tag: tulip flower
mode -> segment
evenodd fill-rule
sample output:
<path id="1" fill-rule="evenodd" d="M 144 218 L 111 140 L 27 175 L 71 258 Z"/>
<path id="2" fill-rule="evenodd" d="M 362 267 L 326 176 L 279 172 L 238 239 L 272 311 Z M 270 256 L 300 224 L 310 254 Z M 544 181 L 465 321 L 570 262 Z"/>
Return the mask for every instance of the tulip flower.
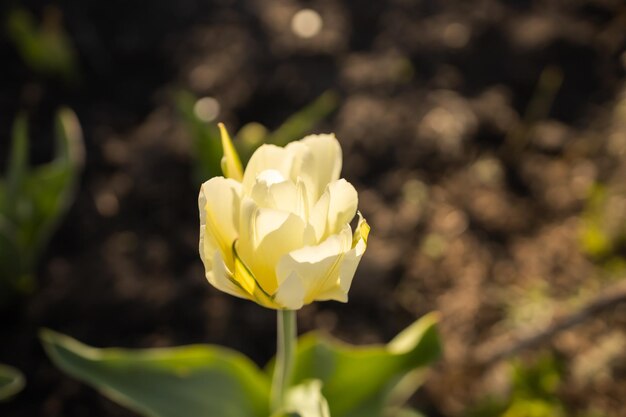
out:
<path id="1" fill-rule="evenodd" d="M 346 302 L 354 274 L 367 245 L 369 226 L 360 214 L 356 230 L 352 230 L 350 223 L 357 214 L 358 197 L 355 188 L 340 176 L 342 164 L 342 150 L 334 134 L 312 135 L 283 147 L 265 144 L 255 151 L 244 170 L 230 138 L 224 127 L 220 124 L 224 154 L 221 167 L 226 177 L 214 177 L 203 183 L 199 194 L 200 232 L 199 250 L 209 282 L 218 289 L 235 296 L 251 300 L 265 307 L 280 310 L 295 310 L 314 301 L 332 300 Z"/>

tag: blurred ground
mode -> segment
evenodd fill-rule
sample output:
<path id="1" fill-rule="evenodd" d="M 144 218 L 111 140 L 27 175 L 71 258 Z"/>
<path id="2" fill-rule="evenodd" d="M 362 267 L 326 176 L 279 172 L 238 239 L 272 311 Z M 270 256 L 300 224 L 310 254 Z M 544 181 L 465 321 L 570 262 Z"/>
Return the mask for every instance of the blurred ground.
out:
<path id="1" fill-rule="evenodd" d="M 252 120 L 272 127 L 329 88 L 341 94 L 339 110 L 316 131 L 335 131 L 344 148 L 344 175 L 359 189 L 360 207 L 372 226 L 371 243 L 355 279 L 349 304 L 320 303 L 300 311 L 300 331 L 321 327 L 354 344 L 386 341 L 418 316 L 439 309 L 446 353 L 413 403 L 430 416 L 460 416 L 487 396 L 507 393 L 506 371 L 500 363 L 487 368 L 470 366 L 480 346 L 496 337 L 530 331 L 548 324 L 557 313 L 572 311 L 603 288 L 624 277 L 626 206 L 626 7 L 621 0 L 467 1 L 386 0 L 337 2 L 328 0 L 152 1 L 149 6 L 135 2 L 59 1 L 53 8 L 44 1 L 21 1 L 37 18 L 64 25 L 75 48 L 78 72 L 69 81 L 31 69 L 7 35 L 0 35 L 0 166 L 4 166 L 11 123 L 20 108 L 30 111 L 35 163 L 51 156 L 51 124 L 54 108 L 65 103 L 76 111 L 85 131 L 87 163 L 77 200 L 39 265 L 39 289 L 27 299 L 0 312 L 0 361 L 23 369 L 29 382 L 24 393 L 0 407 L 2 416 L 128 416 L 132 415 L 51 367 L 36 339 L 37 329 L 45 325 L 97 346 L 147 347 L 206 342 L 235 347 L 262 365 L 274 352 L 274 313 L 217 292 L 206 283 L 197 251 L 197 189 L 191 179 L 190 137 L 173 105 L 173 94 L 180 89 L 217 99 L 220 119 L 233 130 Z M 621 402 L 626 396 L 626 305 L 618 305 L 560 334 L 545 345 L 565 366 L 558 395 L 571 415 L 626 416 Z M 318 11 L 321 22 L 304 19 L 304 29 L 293 22 L 294 13 L 306 7 Z"/>

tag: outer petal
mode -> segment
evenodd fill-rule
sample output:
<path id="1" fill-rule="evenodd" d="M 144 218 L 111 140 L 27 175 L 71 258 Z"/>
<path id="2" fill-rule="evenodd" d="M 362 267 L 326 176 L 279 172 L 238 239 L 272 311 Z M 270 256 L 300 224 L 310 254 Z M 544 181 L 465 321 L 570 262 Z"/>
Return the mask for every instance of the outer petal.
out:
<path id="1" fill-rule="evenodd" d="M 370 228 L 365 220 L 359 212 L 359 222 L 353 236 L 353 248 L 345 254 L 340 271 L 339 286 L 330 289 L 317 295 L 316 300 L 334 300 L 343 302 L 347 302 L 347 295 L 349 290 L 355 273 L 359 263 L 366 249 Z"/>
<path id="2" fill-rule="evenodd" d="M 207 270 L 212 268 L 214 249 L 219 249 L 228 267 L 232 268 L 231 246 L 238 236 L 238 228 L 241 193 L 241 184 L 234 180 L 221 177 L 214 177 L 203 184 L 200 191 L 198 200 L 200 216 L 200 240 L 199 249 L 201 257 Z"/>
<path id="3" fill-rule="evenodd" d="M 293 272 L 284 280 L 278 288 L 274 298 L 276 303 L 287 309 L 296 310 L 301 308 L 304 304 L 305 290 L 301 280 L 297 274 L 298 273 Z"/>
<path id="4" fill-rule="evenodd" d="M 241 288 L 241 286 L 237 285 L 233 279 L 231 273 L 226 266 L 219 250 L 214 251 L 213 264 L 213 270 L 206 272 L 206 277 L 211 284 L 219 290 L 241 298 L 251 299 L 250 295 Z"/>
<path id="5" fill-rule="evenodd" d="M 275 266 L 280 258 L 287 253 L 302 246 L 305 224 L 303 220 L 296 214 L 285 211 L 259 207 L 251 198 L 245 197 L 242 205 L 241 222 L 241 236 L 237 246 L 239 254 L 265 292 L 271 295 L 275 293 L 278 287 L 275 270 Z"/>
<path id="6" fill-rule="evenodd" d="M 311 135 L 304 138 L 300 142 L 309 148 L 312 154 L 314 162 L 313 170 L 317 187 L 316 192 L 318 196 L 324 192 L 326 185 L 339 179 L 342 166 L 342 153 L 340 145 L 334 134 L 324 134 L 320 135 Z"/>
<path id="7" fill-rule="evenodd" d="M 290 278 L 293 273 L 297 274 L 305 290 L 304 304 L 307 304 L 317 299 L 319 295 L 338 287 L 341 279 L 342 266 L 345 255 L 352 247 L 352 237 L 350 226 L 346 225 L 340 234 L 333 235 L 317 246 L 309 246 L 295 250 L 282 257 L 279 261 L 276 268 L 279 284 Z"/>

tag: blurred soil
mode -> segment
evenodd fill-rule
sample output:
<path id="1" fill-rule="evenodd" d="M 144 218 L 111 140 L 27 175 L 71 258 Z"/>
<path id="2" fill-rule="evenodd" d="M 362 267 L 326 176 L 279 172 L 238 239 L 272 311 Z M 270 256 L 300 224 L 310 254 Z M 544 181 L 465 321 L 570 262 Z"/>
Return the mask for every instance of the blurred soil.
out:
<path id="1" fill-rule="evenodd" d="M 191 140 L 173 105 L 173 94 L 181 88 L 219 100 L 220 118 L 233 130 L 253 120 L 272 128 L 329 88 L 342 96 L 338 110 L 317 131 L 335 131 L 344 148 L 344 176 L 359 189 L 360 207 L 372 226 L 371 244 L 354 281 L 349 304 L 321 303 L 303 309 L 299 315 L 301 333 L 319 327 L 353 343 L 383 342 L 424 313 L 439 309 L 446 353 L 412 403 L 430 416 L 461 416 L 467 407 L 486 396 L 506 392 L 503 365 L 481 368 L 469 366 L 478 348 L 493 338 L 540 328 L 562 311 L 569 311 L 623 275 L 624 268 L 610 269 L 582 249 L 579 232 L 592 187 L 602 183 L 614 191 L 617 207 L 626 208 L 623 185 L 626 163 L 626 7 L 620 0 L 468 1 L 383 0 L 334 2 L 329 0 L 153 1 L 148 4 L 120 1 L 58 2 L 79 57 L 80 78 L 74 85 L 34 74 L 25 67 L 8 39 L 0 36 L 0 154 L 5 158 L 10 126 L 18 109 L 30 112 L 34 162 L 42 162 L 52 154 L 51 122 L 54 109 L 63 103 L 73 107 L 83 125 L 88 159 L 77 200 L 43 257 L 39 270 L 39 288 L 33 295 L 0 312 L 0 361 L 24 369 L 29 385 L 15 400 L 0 405 L 0 416 L 88 417 L 133 415 L 52 367 L 37 341 L 37 329 L 48 326 L 96 346 L 154 347 L 204 342 L 225 345 L 242 351 L 262 365 L 273 355 L 275 333 L 273 312 L 217 292 L 206 283 L 197 251 L 197 188 L 191 179 Z M 547 346 L 567 363 L 562 399 L 572 411 L 597 410 L 608 416 L 623 416 L 626 393 L 626 306 L 621 305 L 555 337 Z M 304 6 L 317 10 L 323 19 L 322 31 L 308 40 L 291 32 L 291 16 Z M 21 2 L 42 17 L 46 1 Z M 626 210 L 616 210 L 617 221 L 626 221 Z"/>

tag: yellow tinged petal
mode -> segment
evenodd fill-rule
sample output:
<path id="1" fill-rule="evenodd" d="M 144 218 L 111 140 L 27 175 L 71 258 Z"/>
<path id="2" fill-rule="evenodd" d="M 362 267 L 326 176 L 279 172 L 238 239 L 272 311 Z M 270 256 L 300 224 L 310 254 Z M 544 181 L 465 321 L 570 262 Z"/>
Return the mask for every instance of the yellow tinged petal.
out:
<path id="1" fill-rule="evenodd" d="M 352 247 L 356 248 L 359 243 L 363 242 L 364 246 L 362 251 L 364 251 L 367 245 L 369 234 L 371 229 L 365 218 L 362 216 L 361 212 L 357 212 L 359 217 L 359 221 L 356 229 L 353 236 L 353 242 Z"/>
<path id="2" fill-rule="evenodd" d="M 232 275 L 226 266 L 219 250 L 214 251 L 213 264 L 213 268 L 211 271 L 207 271 L 206 276 L 208 280 L 213 286 L 219 290 L 240 298 L 251 299 L 250 295 L 236 282 L 232 279 Z"/>
<path id="3" fill-rule="evenodd" d="M 238 254 L 237 249 L 237 242 L 233 242 L 232 250 L 234 261 L 234 275 L 232 278 L 234 283 L 240 286 L 243 291 L 247 294 L 249 298 L 259 304 L 269 308 L 278 308 L 278 305 L 273 300 L 273 299 L 261 286 L 254 275 Z"/>
<path id="4" fill-rule="evenodd" d="M 214 177 L 203 184 L 200 191 L 198 200 L 200 215 L 200 254 L 206 266 L 210 266 L 213 257 L 212 248 L 219 248 L 228 267 L 232 269 L 231 244 L 238 237 L 240 201 L 241 197 L 241 184 L 234 180 L 221 177 Z"/>
<path id="5" fill-rule="evenodd" d="M 222 159 L 222 170 L 225 176 L 240 182 L 243 180 L 243 168 L 239 156 L 223 123 L 218 123 L 221 135 L 221 139 L 224 155 Z"/>
<path id="6" fill-rule="evenodd" d="M 237 248 L 241 257 L 249 268 L 253 271 L 257 281 L 267 293 L 273 295 L 276 291 L 278 286 L 275 269 L 278 260 L 284 255 L 297 248 L 302 247 L 303 238 L 306 224 L 298 215 L 285 211 L 260 207 L 249 197 L 245 197 L 242 204 L 240 238 Z"/>

